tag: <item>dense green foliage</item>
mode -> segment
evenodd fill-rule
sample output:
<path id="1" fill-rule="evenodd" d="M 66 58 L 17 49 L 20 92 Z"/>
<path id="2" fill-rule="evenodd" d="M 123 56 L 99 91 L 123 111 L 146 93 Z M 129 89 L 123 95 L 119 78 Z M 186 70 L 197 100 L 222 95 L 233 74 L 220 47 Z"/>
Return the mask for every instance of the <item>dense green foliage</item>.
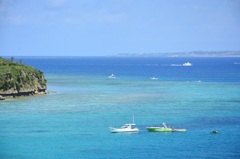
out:
<path id="1" fill-rule="evenodd" d="M 19 63 L 13 62 L 13 58 L 10 59 L 12 60 L 7 60 L 1 57 L 0 58 L 0 92 L 3 92 L 9 90 L 15 90 L 19 92 L 19 91 L 24 90 L 35 90 L 38 88 L 36 87 L 46 88 L 46 81 L 42 72 L 30 66 L 27 66 Z"/>

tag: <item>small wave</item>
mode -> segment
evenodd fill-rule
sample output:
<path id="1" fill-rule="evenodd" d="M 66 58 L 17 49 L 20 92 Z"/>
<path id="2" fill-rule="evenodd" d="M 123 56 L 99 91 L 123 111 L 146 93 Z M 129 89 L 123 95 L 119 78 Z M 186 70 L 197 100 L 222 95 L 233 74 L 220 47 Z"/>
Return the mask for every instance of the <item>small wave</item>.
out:
<path id="1" fill-rule="evenodd" d="M 46 133 L 51 131 L 48 130 L 34 130 L 30 132 L 39 133 Z"/>
<path id="2" fill-rule="evenodd" d="M 199 80 L 197 81 L 186 81 L 188 82 L 192 82 L 201 83 L 203 81 Z"/>
<path id="3" fill-rule="evenodd" d="M 159 66 L 159 64 L 144 64 L 147 66 Z"/>
<path id="4" fill-rule="evenodd" d="M 171 64 L 170 66 L 176 67 L 177 66 L 178 67 L 183 65 L 181 64 Z"/>

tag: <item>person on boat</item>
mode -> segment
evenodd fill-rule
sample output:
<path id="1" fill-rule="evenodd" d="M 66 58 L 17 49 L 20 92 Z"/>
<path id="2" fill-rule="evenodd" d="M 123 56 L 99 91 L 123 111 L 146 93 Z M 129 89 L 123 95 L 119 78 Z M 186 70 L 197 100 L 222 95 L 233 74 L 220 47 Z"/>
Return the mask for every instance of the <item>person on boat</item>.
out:
<path id="1" fill-rule="evenodd" d="M 167 128 L 166 124 L 164 122 L 163 124 L 164 128 Z"/>

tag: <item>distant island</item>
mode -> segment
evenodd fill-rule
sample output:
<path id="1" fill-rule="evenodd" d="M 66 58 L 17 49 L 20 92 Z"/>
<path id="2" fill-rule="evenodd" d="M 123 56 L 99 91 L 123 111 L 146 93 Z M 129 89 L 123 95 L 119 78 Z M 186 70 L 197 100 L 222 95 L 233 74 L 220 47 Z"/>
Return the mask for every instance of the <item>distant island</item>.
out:
<path id="1" fill-rule="evenodd" d="M 153 56 L 166 57 L 240 57 L 240 51 L 193 51 L 189 52 L 176 52 L 156 53 L 120 53 L 115 56 L 138 56 L 149 57 Z"/>
<path id="2" fill-rule="evenodd" d="M 46 82 L 47 82 L 44 76 L 43 72 L 40 71 L 30 66 L 23 65 L 21 60 L 17 63 L 18 62 L 14 62 L 14 58 L 12 56 L 10 60 L 3 59 L 5 58 L 0 57 L 0 100 L 6 99 L 4 98 L 7 97 L 12 97 L 27 96 L 37 94 L 45 94 L 46 89 L 47 87 Z"/>

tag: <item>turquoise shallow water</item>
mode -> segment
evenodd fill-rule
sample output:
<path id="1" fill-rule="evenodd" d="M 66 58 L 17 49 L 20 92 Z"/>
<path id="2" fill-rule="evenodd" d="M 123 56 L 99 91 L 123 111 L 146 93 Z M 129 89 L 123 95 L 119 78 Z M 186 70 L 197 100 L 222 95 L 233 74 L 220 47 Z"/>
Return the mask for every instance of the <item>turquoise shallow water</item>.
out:
<path id="1" fill-rule="evenodd" d="M 81 58 L 75 61 L 65 59 L 65 70 L 60 67 L 52 67 L 52 63 L 43 65 L 46 59 L 31 58 L 25 58 L 25 62 L 31 64 L 45 72 L 48 83 L 48 89 L 58 92 L 52 94 L 16 99 L 11 99 L 0 102 L 0 158 L 39 159 L 45 158 L 50 159 L 55 158 L 59 159 L 74 158 L 198 158 L 239 158 L 240 136 L 240 71 L 239 66 L 234 66 L 233 62 L 240 59 L 222 59 L 218 60 L 211 59 L 181 59 L 185 61 L 190 60 L 195 62 L 196 67 L 171 67 L 171 63 L 180 63 L 179 59 L 162 60 L 158 63 L 154 60 L 120 60 L 116 68 L 116 64 L 103 65 L 101 60 L 95 58 L 96 72 L 93 65 L 89 59 L 84 59 L 85 65 L 81 63 Z M 175 127 L 188 129 L 186 133 L 150 133 L 146 131 L 146 126 L 162 125 L 162 121 Z M 129 134 L 111 134 L 108 127 L 119 127 L 123 124 L 131 122 L 133 113 L 138 128 L 140 129 L 139 133 Z M 112 80 L 106 77 L 114 70 L 122 74 L 117 74 L 117 78 Z M 207 61 L 214 60 L 215 64 L 202 68 L 200 64 Z M 155 72 L 160 80 L 150 80 L 149 76 Z M 226 70 L 222 69 L 212 73 L 204 73 L 219 68 L 224 68 L 221 64 L 226 65 Z M 218 134 L 210 134 L 210 130 L 218 130 Z M 53 62 L 60 59 L 47 59 Z M 150 67 L 149 63 L 156 63 Z M 169 74 L 170 70 L 175 76 Z M 140 70 L 150 70 L 154 71 L 142 71 Z"/>

